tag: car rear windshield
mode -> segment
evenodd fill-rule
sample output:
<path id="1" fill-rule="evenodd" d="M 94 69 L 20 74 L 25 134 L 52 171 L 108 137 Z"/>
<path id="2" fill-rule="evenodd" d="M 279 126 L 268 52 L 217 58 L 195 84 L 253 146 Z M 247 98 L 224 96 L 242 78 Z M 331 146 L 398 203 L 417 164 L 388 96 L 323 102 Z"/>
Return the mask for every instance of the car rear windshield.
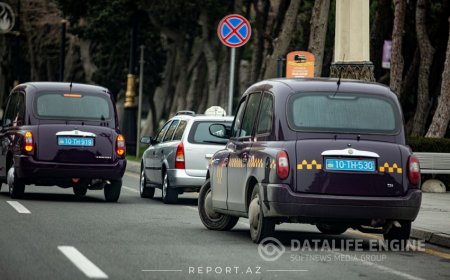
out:
<path id="1" fill-rule="evenodd" d="M 195 121 L 193 124 L 188 137 L 188 142 L 194 144 L 224 145 L 227 143 L 228 139 L 219 138 L 210 134 L 209 129 L 210 125 L 215 124 L 224 124 L 229 130 L 231 127 L 231 121 Z"/>
<path id="2" fill-rule="evenodd" d="M 52 119 L 65 119 L 88 120 L 97 120 L 102 121 L 112 119 L 113 111 L 110 99 L 106 97 L 89 93 L 69 93 L 47 92 L 40 92 L 35 99 L 35 112 L 38 117 Z"/>
<path id="3" fill-rule="evenodd" d="M 291 128 L 298 131 L 311 131 L 328 132 L 351 133 L 386 134 L 392 135 L 398 132 L 401 119 L 397 107 L 392 100 L 381 96 L 359 93 L 327 93 L 298 93 L 291 96 L 288 100 L 287 111 L 288 121 Z"/>

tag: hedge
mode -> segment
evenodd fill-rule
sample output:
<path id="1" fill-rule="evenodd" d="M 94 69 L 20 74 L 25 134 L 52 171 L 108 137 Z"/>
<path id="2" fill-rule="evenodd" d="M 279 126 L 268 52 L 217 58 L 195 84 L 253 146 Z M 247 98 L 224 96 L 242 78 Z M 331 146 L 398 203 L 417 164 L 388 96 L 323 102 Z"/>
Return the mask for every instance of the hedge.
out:
<path id="1" fill-rule="evenodd" d="M 416 137 L 412 137 L 408 139 L 408 144 L 414 152 L 425 152 L 446 153 L 450 153 L 450 139 L 446 138 L 432 138 Z"/>

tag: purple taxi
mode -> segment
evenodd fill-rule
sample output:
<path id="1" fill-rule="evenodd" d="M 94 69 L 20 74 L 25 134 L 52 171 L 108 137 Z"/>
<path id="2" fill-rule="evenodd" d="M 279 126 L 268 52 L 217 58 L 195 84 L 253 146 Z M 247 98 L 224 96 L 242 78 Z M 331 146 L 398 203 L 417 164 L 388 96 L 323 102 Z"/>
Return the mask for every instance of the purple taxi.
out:
<path id="1" fill-rule="evenodd" d="M 324 234 L 340 234 L 351 228 L 366 232 L 384 234 L 385 240 L 405 242 L 409 237 L 412 223 L 418 214 L 421 202 L 419 162 L 406 143 L 402 112 L 396 96 L 390 89 L 381 84 L 327 79 L 275 79 L 260 82 L 250 87 L 242 96 L 231 130 L 219 124 L 210 125 L 210 134 L 230 138 L 224 150 L 218 151 L 212 158 L 205 184 L 201 188 L 198 207 L 201 220 L 209 230 L 230 230 L 241 217 L 249 217 L 251 239 L 256 243 L 272 235 L 276 225 L 284 222 L 313 224 Z"/>
<path id="2" fill-rule="evenodd" d="M 119 199 L 122 183 L 122 178 L 126 166 L 124 137 L 119 132 L 117 115 L 113 97 L 108 90 L 103 87 L 79 84 L 44 82 L 32 82 L 16 86 L 9 95 L 0 133 L 1 148 L 0 159 L 0 178 L 3 182 L 8 184 L 11 197 L 19 198 L 24 194 L 25 186 L 33 184 L 47 186 L 55 185 L 65 188 L 73 188 L 75 195 L 84 196 L 88 190 L 99 190 L 104 189 L 105 201 L 115 202 Z"/>

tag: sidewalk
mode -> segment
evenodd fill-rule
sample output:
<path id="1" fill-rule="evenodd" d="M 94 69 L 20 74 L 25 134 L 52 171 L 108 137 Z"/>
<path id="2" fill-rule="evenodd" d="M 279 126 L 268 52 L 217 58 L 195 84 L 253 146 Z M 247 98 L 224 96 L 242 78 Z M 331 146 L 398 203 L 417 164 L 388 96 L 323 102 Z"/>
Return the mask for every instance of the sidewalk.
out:
<path id="1" fill-rule="evenodd" d="M 423 193 L 421 208 L 417 219 L 414 221 L 411 236 L 412 238 L 424 240 L 432 244 L 450 248 L 450 192 L 445 193 Z M 136 174 L 140 174 L 140 163 L 131 161 L 127 161 L 127 172 L 131 172 Z"/>
<path id="2" fill-rule="evenodd" d="M 419 214 L 413 224 L 412 237 L 425 240 L 430 243 L 450 248 L 450 192 L 445 193 L 422 193 L 422 202 Z"/>

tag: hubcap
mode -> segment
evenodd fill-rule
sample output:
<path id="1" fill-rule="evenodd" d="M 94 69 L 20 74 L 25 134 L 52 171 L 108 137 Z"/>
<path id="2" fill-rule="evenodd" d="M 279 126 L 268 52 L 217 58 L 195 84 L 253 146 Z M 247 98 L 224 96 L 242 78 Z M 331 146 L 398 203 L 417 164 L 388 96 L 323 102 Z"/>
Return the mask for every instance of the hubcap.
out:
<path id="1" fill-rule="evenodd" d="M 9 192 L 11 193 L 13 192 L 14 184 L 14 169 L 15 168 L 11 167 L 8 172 L 7 179 L 7 183 L 9 187 Z"/>
<path id="2" fill-rule="evenodd" d="M 220 218 L 220 215 L 216 212 L 213 210 L 212 203 L 212 199 L 211 192 L 209 189 L 208 192 L 205 198 L 204 207 L 205 212 L 209 219 L 210 218 L 212 220 Z"/>
<path id="3" fill-rule="evenodd" d="M 249 222 L 251 229 L 256 230 L 258 229 L 259 220 L 260 216 L 259 197 L 258 194 L 251 202 L 249 206 Z"/>
<path id="4" fill-rule="evenodd" d="M 167 175 L 165 175 L 163 181 L 162 193 L 162 197 L 165 198 L 167 193 Z"/>
<path id="5" fill-rule="evenodd" d="M 143 169 L 141 172 L 140 185 L 140 189 L 141 195 L 144 191 L 145 179 L 144 175 L 145 176 Z"/>

